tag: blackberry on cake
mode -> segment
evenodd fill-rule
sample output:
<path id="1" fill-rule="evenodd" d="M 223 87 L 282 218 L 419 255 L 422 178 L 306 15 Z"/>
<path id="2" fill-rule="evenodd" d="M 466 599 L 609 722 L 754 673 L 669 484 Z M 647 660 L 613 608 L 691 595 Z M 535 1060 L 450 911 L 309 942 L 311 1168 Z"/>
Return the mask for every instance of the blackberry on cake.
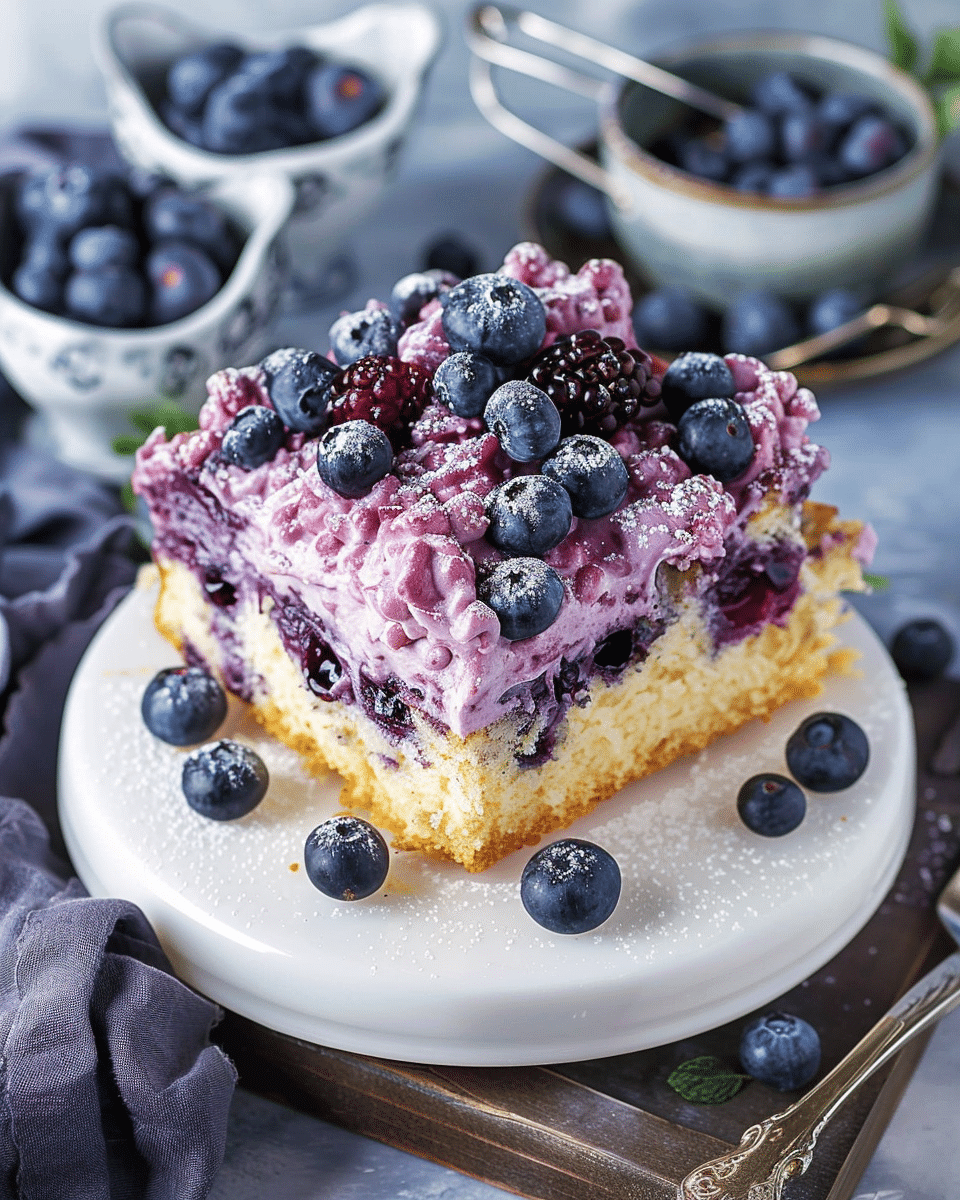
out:
<path id="1" fill-rule="evenodd" d="M 870 530 L 808 499 L 828 456 L 805 432 L 819 414 L 813 396 L 790 375 L 739 354 L 717 361 L 730 378 L 729 395 L 704 397 L 743 414 L 751 448 L 735 475 L 716 458 L 684 456 L 676 418 L 661 400 L 661 368 L 634 342 L 631 293 L 618 264 L 595 258 L 574 273 L 533 243 L 521 243 L 495 273 L 469 279 L 430 300 L 401 334 L 394 355 L 365 357 L 345 367 L 298 350 L 211 377 L 198 431 L 170 438 L 156 430 L 139 454 L 133 485 L 149 506 L 160 585 L 157 626 L 193 664 L 205 664 L 315 771 L 336 770 L 344 780 L 341 803 L 388 833 L 395 847 L 451 858 L 473 872 L 568 825 L 622 787 L 793 699 L 816 695 L 828 670 L 845 668 L 851 653 L 836 648 L 834 628 L 844 613 L 840 591 L 858 588 L 874 542 Z M 479 355 L 531 387 L 534 363 L 553 363 L 556 410 L 572 414 L 571 450 L 535 448 L 544 457 L 518 462 L 482 417 L 443 404 L 442 364 L 463 353 Z M 391 442 L 392 464 L 361 495 L 339 492 L 319 470 L 320 446 L 349 422 L 370 423 Z M 221 451 L 228 427 L 250 405 L 275 412 L 287 429 L 272 458 L 253 468 L 229 461 Z"/>

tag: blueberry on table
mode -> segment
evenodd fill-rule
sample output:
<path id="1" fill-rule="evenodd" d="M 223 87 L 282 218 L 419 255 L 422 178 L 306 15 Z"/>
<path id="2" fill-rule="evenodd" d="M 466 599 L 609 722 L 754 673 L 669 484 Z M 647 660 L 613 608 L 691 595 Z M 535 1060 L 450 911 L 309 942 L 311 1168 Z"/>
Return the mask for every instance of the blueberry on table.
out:
<path id="1" fill-rule="evenodd" d="M 341 815 L 322 823 L 307 836 L 304 849 L 304 864 L 309 881 L 325 895 L 340 901 L 355 901 L 371 895 L 382 887 L 389 871 L 389 850 L 383 837 L 373 825 L 355 816 Z"/>
<path id="2" fill-rule="evenodd" d="M 639 300 L 633 309 L 632 322 L 638 343 L 647 348 L 676 352 L 703 343 L 709 335 L 708 317 L 705 310 L 690 293 L 681 288 L 665 287 L 650 292 Z"/>
<path id="3" fill-rule="evenodd" d="M 806 799 L 804 793 L 792 780 L 774 773 L 763 773 L 751 777 L 740 788 L 737 799 L 737 811 L 744 824 L 753 832 L 766 837 L 779 837 L 791 832 L 801 824 L 806 812 Z"/>
<path id="4" fill-rule="evenodd" d="M 366 356 L 390 357 L 395 355 L 400 331 L 388 309 L 365 309 L 356 312 L 344 313 L 334 322 L 329 331 L 330 345 L 339 366 L 347 366 Z"/>
<path id="5" fill-rule="evenodd" d="M 365 71 L 331 62 L 319 65 L 310 73 L 305 82 L 306 111 L 315 134 L 322 139 L 337 137 L 352 131 L 373 117 L 383 106 L 387 98 L 385 90 L 379 81 Z"/>
<path id="6" fill-rule="evenodd" d="M 661 398 L 672 421 L 676 422 L 695 401 L 711 398 L 732 398 L 736 390 L 734 379 L 730 368 L 722 358 L 712 353 L 689 351 L 679 355 L 669 366 L 661 382 Z"/>
<path id="7" fill-rule="evenodd" d="M 507 555 L 543 557 L 569 534 L 573 516 L 570 495 L 558 482 L 542 474 L 515 477 L 498 485 L 487 495 L 485 510 L 489 523 L 486 535 L 488 541 Z"/>
<path id="8" fill-rule="evenodd" d="M 452 350 L 469 350 L 483 355 L 498 365 L 513 365 L 529 357 L 539 349 L 546 333 L 546 315 L 542 302 L 533 289 L 512 277 L 496 273 L 471 276 L 444 294 L 442 320 L 444 333 Z"/>
<path id="9" fill-rule="evenodd" d="M 562 440 L 556 450 L 541 466 L 541 473 L 561 485 L 569 493 L 573 514 L 579 518 L 595 519 L 615 511 L 624 499 L 629 486 L 629 474 L 622 457 L 610 443 L 590 435 L 574 435 Z"/>
<path id="10" fill-rule="evenodd" d="M 540 559 L 531 557 L 517 557 L 499 563 L 477 585 L 477 597 L 495 612 L 499 620 L 501 635 L 511 641 L 519 641 L 543 632 L 557 619 L 564 597 L 564 587 L 559 575 Z"/>
<path id="11" fill-rule="evenodd" d="M 799 328 L 788 303 L 771 293 L 760 290 L 750 290 L 738 294 L 725 311 L 722 324 L 722 341 L 725 352 L 758 357 L 796 342 L 799 337 Z"/>
<path id="12" fill-rule="evenodd" d="M 68 277 L 64 292 L 64 306 L 68 315 L 85 322 L 105 327 L 124 328 L 142 325 L 148 313 L 148 288 L 139 272 L 128 266 L 107 266 L 93 270 L 75 272 Z"/>
<path id="13" fill-rule="evenodd" d="M 225 719 L 227 712 L 227 699 L 218 681 L 208 672 L 199 667 L 182 666 L 161 670 L 146 688 L 141 703 L 142 718 L 149 731 L 165 742 L 178 746 L 197 745 L 212 736 Z"/>
<path id="14" fill-rule="evenodd" d="M 106 226 L 89 226 L 77 232 L 70 241 L 68 250 L 69 260 L 75 270 L 90 270 L 108 266 L 135 266 L 140 256 L 140 246 L 138 238 L 132 230 L 119 226 L 110 225 Z"/>
<path id="15" fill-rule="evenodd" d="M 198 246 L 186 241 L 169 241 L 156 244 L 147 256 L 145 269 L 152 286 L 150 306 L 150 319 L 152 324 L 164 324 L 175 321 L 195 311 L 212 299 L 220 289 L 222 281 L 220 271 L 210 256 Z"/>
<path id="16" fill-rule="evenodd" d="M 393 450 L 387 434 L 368 421 L 358 419 L 344 422 L 329 429 L 319 440 L 317 454 L 317 467 L 321 479 L 338 494 L 347 498 L 358 498 L 366 495 L 375 484 L 389 473 L 393 465 Z"/>
<path id="17" fill-rule="evenodd" d="M 940 622 L 929 618 L 920 618 L 906 623 L 896 631 L 891 644 L 891 655 L 898 670 L 905 679 L 914 681 L 931 680 L 943 674 L 953 657 L 955 647 L 953 638 Z"/>
<path id="18" fill-rule="evenodd" d="M 807 1022 L 791 1014 L 772 1012 L 749 1023 L 743 1031 L 739 1052 L 740 1062 L 745 1072 L 755 1079 L 781 1091 L 791 1091 L 802 1087 L 814 1077 L 819 1069 L 821 1056 L 820 1039 L 815 1029 Z"/>
<path id="19" fill-rule="evenodd" d="M 616 860 L 603 848 L 583 839 L 567 838 L 550 844 L 535 853 L 526 864 L 521 877 L 520 894 L 522 904 L 534 921 L 556 934 L 576 934 L 597 928 L 613 914 L 619 900 L 621 888 L 621 874 Z"/>
<path id="20" fill-rule="evenodd" d="M 169 67 L 166 78 L 166 92 L 171 102 L 185 114 L 195 116 L 200 113 L 211 90 L 221 82 L 238 67 L 244 55 L 239 47 L 230 43 L 223 42 L 211 44 L 195 51 L 180 56 Z"/>
<path id="21" fill-rule="evenodd" d="M 866 769 L 869 759 L 869 742 L 862 728 L 845 714 L 821 712 L 808 717 L 790 737 L 786 750 L 787 765 L 797 781 L 812 791 L 826 793 L 845 789 L 858 780 Z"/>
<path id="22" fill-rule="evenodd" d="M 230 739 L 222 739 L 193 751 L 184 762 L 181 777 L 182 790 L 189 806 L 200 815 L 216 821 L 235 820 L 246 815 L 256 807 L 266 794 L 269 784 L 268 770 L 260 757 L 251 748 Z"/>
<path id="23" fill-rule="evenodd" d="M 730 482 L 743 474 L 753 459 L 754 443 L 748 419 L 741 405 L 729 398 L 710 398 L 695 402 L 681 417 L 678 423 L 677 453 L 690 467 L 694 473 L 710 474 L 722 483 Z"/>
<path id="24" fill-rule="evenodd" d="M 252 405 L 241 409 L 225 431 L 221 446 L 222 457 L 229 462 L 247 469 L 253 469 L 272 459 L 283 442 L 286 431 L 282 421 L 276 412 L 262 405 Z"/>
<path id="25" fill-rule="evenodd" d="M 542 459 L 556 447 L 560 439 L 561 425 L 560 413 L 552 400 L 542 389 L 524 380 L 509 380 L 494 391 L 483 410 L 484 419 L 489 429 L 495 434 L 503 449 L 515 462 L 527 463 Z"/>
<path id="26" fill-rule="evenodd" d="M 468 351 L 461 351 L 448 356 L 437 368 L 434 374 L 433 383 L 436 399 L 456 414 L 468 418 L 480 416 L 492 394 L 498 388 L 501 373 L 488 358 Z"/>
<path id="27" fill-rule="evenodd" d="M 268 393 L 274 408 L 288 428 L 314 436 L 326 428 L 331 385 L 342 373 L 337 366 L 316 352 L 285 347 L 270 354 L 260 364 L 267 377 Z"/>

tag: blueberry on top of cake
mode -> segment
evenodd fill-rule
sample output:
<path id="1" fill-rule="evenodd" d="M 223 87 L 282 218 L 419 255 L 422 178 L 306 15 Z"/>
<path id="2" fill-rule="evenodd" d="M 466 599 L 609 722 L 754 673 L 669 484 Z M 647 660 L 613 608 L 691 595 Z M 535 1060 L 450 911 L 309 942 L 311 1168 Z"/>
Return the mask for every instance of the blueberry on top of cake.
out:
<path id="1" fill-rule="evenodd" d="M 633 340 L 630 291 L 617 263 L 593 259 L 575 273 L 529 242 L 512 249 L 500 271 L 425 293 L 420 312 L 408 313 L 394 352 L 312 368 L 311 420 L 291 422 L 280 359 L 213 376 L 197 432 L 169 439 L 156 430 L 140 453 L 133 484 L 150 508 L 162 584 L 156 622 L 191 662 L 204 663 L 318 769 L 333 767 L 345 778 L 343 801 L 391 832 L 396 846 L 452 856 L 473 871 L 571 821 L 628 782 L 797 696 L 815 694 L 828 663 L 839 588 L 859 585 L 859 561 L 870 557 L 870 532 L 804 500 L 829 459 L 805 434 L 818 412 L 812 393 L 754 359 L 730 355 L 721 366 L 733 381 L 733 395 L 697 397 L 678 421 L 661 402 L 662 367 Z M 447 407 L 464 387 L 464 372 L 493 389 L 480 410 L 476 395 Z M 252 406 L 278 414 L 285 429 L 270 436 L 248 414 Z M 230 451 L 240 426 L 251 445 L 276 447 L 271 457 Z"/>

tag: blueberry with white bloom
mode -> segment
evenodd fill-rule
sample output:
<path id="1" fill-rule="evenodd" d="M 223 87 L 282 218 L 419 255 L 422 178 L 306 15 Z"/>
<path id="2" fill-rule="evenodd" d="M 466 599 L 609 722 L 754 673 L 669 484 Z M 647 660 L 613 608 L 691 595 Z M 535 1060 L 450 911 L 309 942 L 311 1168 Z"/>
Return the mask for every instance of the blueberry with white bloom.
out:
<path id="1" fill-rule="evenodd" d="M 616 860 L 600 846 L 581 839 L 567 838 L 550 844 L 535 853 L 527 863 L 521 876 L 520 893 L 522 905 L 534 921 L 554 933 L 575 934 L 587 932 L 599 926 L 611 916 L 619 900 L 621 889 L 621 874 Z"/>
<path id="2" fill-rule="evenodd" d="M 489 359 L 469 351 L 462 351 L 453 354 L 440 363 L 434 374 L 433 385 L 436 399 L 460 417 L 470 418 L 480 416 L 483 412 L 487 402 L 500 383 L 500 371 Z"/>
<path id="3" fill-rule="evenodd" d="M 375 484 L 389 473 L 393 465 L 393 450 L 385 433 L 372 423 L 358 419 L 333 426 L 323 436 L 318 443 L 317 462 L 318 472 L 325 483 L 340 495 L 349 498 L 358 498 L 366 495 Z"/>
<path id="4" fill-rule="evenodd" d="M 269 355 L 259 364 L 267 376 L 269 396 L 275 410 L 288 428 L 314 437 L 326 427 L 331 387 L 341 372 L 335 364 L 313 351 L 285 347 Z"/>
<path id="5" fill-rule="evenodd" d="M 477 585 L 477 595 L 498 617 L 502 636 L 513 642 L 537 635 L 553 624 L 559 614 L 564 596 L 564 587 L 559 575 L 540 559 L 531 557 L 517 557 L 499 563 Z"/>
<path id="6" fill-rule="evenodd" d="M 752 461 L 755 447 L 750 426 L 743 408 L 736 401 L 726 398 L 711 398 L 695 402 L 683 415 L 678 424 L 677 452 L 694 473 L 711 474 L 723 484 L 741 476 Z"/>
<path id="7" fill-rule="evenodd" d="M 499 484 L 488 494 L 485 509 L 489 524 L 486 535 L 491 543 L 506 554 L 543 557 L 569 534 L 573 516 L 570 495 L 560 484 L 543 474 L 516 477 Z"/>
<path id="8" fill-rule="evenodd" d="M 560 439 L 561 421 L 558 409 L 548 394 L 533 384 L 523 380 L 509 380 L 494 391 L 484 409 L 483 415 L 488 428 L 495 434 L 504 450 L 514 461 L 525 463 L 542 459 L 556 447 Z"/>
<path id="9" fill-rule="evenodd" d="M 309 881 L 322 893 L 336 900 L 354 901 L 371 895 L 382 887 L 389 870 L 389 850 L 380 832 L 368 822 L 352 815 L 339 815 L 319 825 L 307 837 L 304 849 L 304 864 Z"/>
<path id="10" fill-rule="evenodd" d="M 395 356 L 400 329 L 387 309 L 366 309 L 344 314 L 335 321 L 329 331 L 330 344 L 338 365 L 347 366 L 366 356 Z"/>
<path id="11" fill-rule="evenodd" d="M 440 297 L 443 306 L 442 325 L 445 336 L 452 350 L 470 350 L 483 355 L 499 366 L 518 363 L 531 356 L 541 347 L 546 331 L 546 315 L 542 302 L 533 289 L 512 277 L 496 273 L 484 273 L 465 279 Z"/>
<path id="12" fill-rule="evenodd" d="M 624 499 L 629 485 L 629 474 L 622 457 L 610 443 L 594 436 L 578 434 L 562 440 L 556 450 L 541 466 L 541 473 L 561 485 L 570 495 L 573 514 L 579 518 L 595 519 L 615 511 Z"/>
<path id="13" fill-rule="evenodd" d="M 230 739 L 222 739 L 214 743 L 201 747 L 189 755 L 184 762 L 181 777 L 182 790 L 189 806 L 200 815 L 216 821 L 236 820 L 252 811 L 265 796 L 269 785 L 269 774 L 261 758 L 250 748 Z"/>
<path id="14" fill-rule="evenodd" d="M 210 737 L 225 719 L 228 707 L 225 693 L 217 680 L 207 671 L 197 666 L 178 666 L 159 671 L 147 686 L 141 701 L 141 716 L 150 732 L 167 743 L 178 746 L 196 745 Z"/>
<path id="15" fill-rule="evenodd" d="M 809 1083 L 819 1070 L 821 1055 L 820 1039 L 815 1029 L 807 1022 L 796 1016 L 780 1012 L 771 1012 L 749 1023 L 742 1034 L 739 1052 L 741 1065 L 750 1076 L 780 1091 L 793 1091 Z"/>
<path id="16" fill-rule="evenodd" d="M 866 769 L 870 755 L 868 738 L 860 725 L 842 713 L 820 712 L 807 718 L 789 738 L 786 750 L 787 765 L 797 781 L 814 792 L 833 792 L 845 789 L 857 781 Z"/>
<path id="17" fill-rule="evenodd" d="M 251 405 L 241 409 L 225 431 L 221 447 L 221 454 L 226 461 L 249 470 L 255 468 L 272 459 L 283 442 L 286 432 L 283 422 L 275 411 L 262 405 Z"/>

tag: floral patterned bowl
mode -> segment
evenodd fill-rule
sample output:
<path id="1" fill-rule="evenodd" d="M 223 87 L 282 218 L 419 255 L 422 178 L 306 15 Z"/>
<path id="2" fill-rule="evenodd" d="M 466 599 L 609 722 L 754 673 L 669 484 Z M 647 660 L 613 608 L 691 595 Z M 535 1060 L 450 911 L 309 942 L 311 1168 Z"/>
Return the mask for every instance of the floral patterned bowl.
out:
<path id="1" fill-rule="evenodd" d="M 441 24 L 432 9 L 418 3 L 379 3 L 361 7 L 338 21 L 290 30 L 253 41 L 203 27 L 163 7 L 131 3 L 109 11 L 100 29 L 95 48 L 106 83 L 115 139 L 129 161 L 188 187 L 248 178 L 252 171 L 276 172 L 293 181 L 297 201 L 285 236 L 300 289 L 309 292 L 311 279 L 317 279 L 342 235 L 371 212 L 395 169 L 398 156 L 415 113 L 424 80 L 441 44 Z M 351 132 L 325 141 L 250 154 L 226 155 L 199 149 L 168 129 L 156 111 L 167 69 L 177 56 L 224 39 L 256 50 L 297 44 L 372 72 L 384 85 L 389 97 L 381 112 Z"/>
<path id="2" fill-rule="evenodd" d="M 134 432 L 128 416 L 132 410 L 171 399 L 196 412 L 204 397 L 207 376 L 225 366 L 255 362 L 268 347 L 269 327 L 277 309 L 285 275 L 284 256 L 278 240 L 296 200 L 290 180 L 278 175 L 225 181 L 208 191 L 208 197 L 227 214 L 246 238 L 240 256 L 221 290 L 206 304 L 179 320 L 149 328 L 107 329 L 44 312 L 21 301 L 9 288 L 9 274 L 0 270 L 0 368 L 17 391 L 38 412 L 43 436 L 64 460 L 116 483 L 128 479 L 133 460 L 113 452 L 113 439 Z M 0 177 L 0 229 L 9 228 L 18 175 Z"/>

